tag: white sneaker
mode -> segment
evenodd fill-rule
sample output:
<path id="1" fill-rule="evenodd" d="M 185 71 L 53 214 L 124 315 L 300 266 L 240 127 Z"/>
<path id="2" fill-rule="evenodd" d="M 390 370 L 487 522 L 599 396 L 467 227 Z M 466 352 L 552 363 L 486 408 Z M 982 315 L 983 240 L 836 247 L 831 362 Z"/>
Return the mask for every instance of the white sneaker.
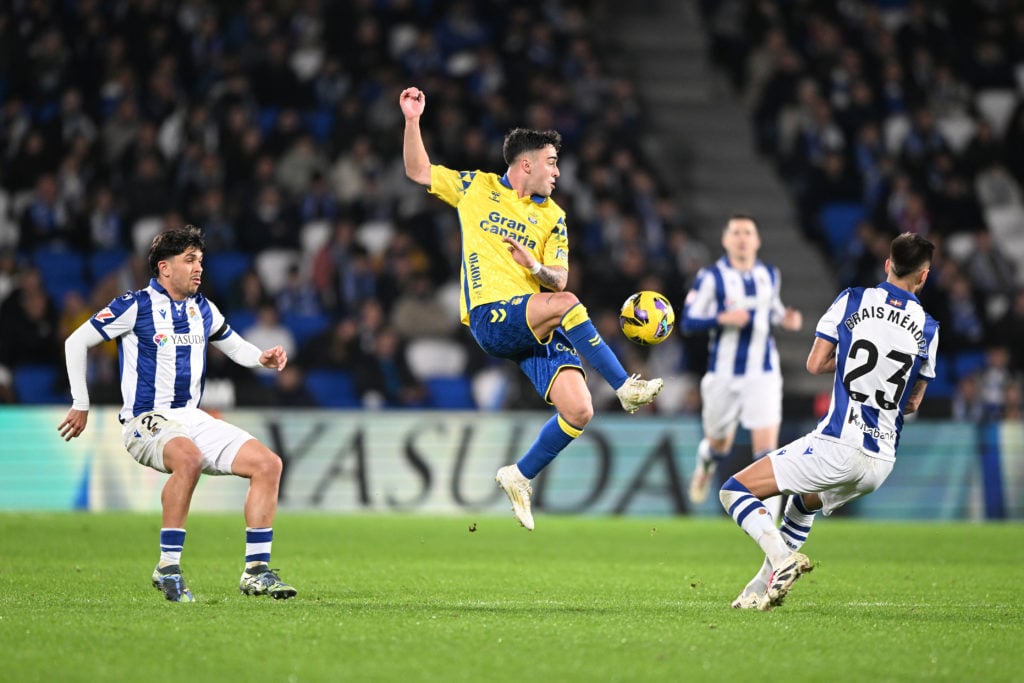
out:
<path id="1" fill-rule="evenodd" d="M 698 458 L 696 466 L 691 479 L 688 491 L 691 503 L 698 505 L 704 502 L 707 498 L 712 480 L 718 464 L 714 460 L 704 463 Z"/>
<path id="2" fill-rule="evenodd" d="M 776 606 L 780 605 L 797 579 L 804 574 L 812 571 L 813 567 L 808 557 L 801 553 L 793 553 L 783 563 L 781 567 L 773 571 L 768 583 L 768 587 L 765 593 L 759 597 L 758 610 L 767 611 Z"/>
<path id="3" fill-rule="evenodd" d="M 735 609 L 758 609 L 761 602 L 761 597 L 759 594 L 752 592 L 748 592 L 745 590 L 731 603 L 731 607 Z"/>
<path id="4" fill-rule="evenodd" d="M 522 526 L 528 530 L 533 530 L 535 526 L 531 510 L 531 498 L 532 490 L 529 480 L 521 473 L 516 464 L 500 468 L 497 472 L 495 479 L 499 486 L 504 490 L 510 501 L 515 516 Z"/>
<path id="5" fill-rule="evenodd" d="M 652 402 L 664 385 L 664 381 L 660 378 L 645 380 L 641 379 L 639 374 L 634 374 L 627 379 L 625 383 L 615 391 L 623 408 L 629 413 L 634 413 L 641 407 Z"/>

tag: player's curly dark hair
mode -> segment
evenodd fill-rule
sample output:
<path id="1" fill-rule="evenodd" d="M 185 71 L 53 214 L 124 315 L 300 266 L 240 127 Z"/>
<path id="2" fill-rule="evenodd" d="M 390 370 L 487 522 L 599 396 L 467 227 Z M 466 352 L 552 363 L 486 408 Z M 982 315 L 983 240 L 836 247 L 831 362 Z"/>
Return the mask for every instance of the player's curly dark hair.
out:
<path id="1" fill-rule="evenodd" d="M 158 262 L 182 254 L 191 247 L 201 251 L 205 251 L 205 243 L 201 229 L 190 224 L 181 227 L 169 229 L 158 233 L 153 239 L 149 252 L 148 259 L 150 271 L 154 277 L 158 275 Z"/>
<path id="2" fill-rule="evenodd" d="M 552 145 L 556 151 L 560 150 L 562 139 L 559 132 L 552 130 L 544 131 L 522 128 L 515 128 L 506 135 L 503 144 L 503 157 L 508 165 L 512 166 L 518 157 L 525 152 L 540 150 L 548 145 Z"/>
<path id="3" fill-rule="evenodd" d="M 934 249 L 933 243 L 918 234 L 906 232 L 893 239 L 890 249 L 890 268 L 896 276 L 902 278 L 929 266 L 932 260 Z"/>

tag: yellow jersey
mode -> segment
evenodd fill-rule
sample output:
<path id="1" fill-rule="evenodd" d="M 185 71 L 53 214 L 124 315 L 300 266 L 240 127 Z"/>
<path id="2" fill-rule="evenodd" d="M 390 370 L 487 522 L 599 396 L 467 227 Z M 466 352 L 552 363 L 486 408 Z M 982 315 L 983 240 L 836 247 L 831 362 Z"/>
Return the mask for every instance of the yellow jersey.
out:
<path id="1" fill-rule="evenodd" d="M 515 296 L 540 292 L 540 284 L 525 268 L 514 261 L 502 239 L 509 235 L 525 247 L 542 265 L 568 267 L 568 244 L 564 211 L 549 197 L 533 196 L 520 198 L 504 176 L 480 171 L 455 171 L 439 165 L 431 165 L 431 193 L 457 209 L 462 239 L 460 316 L 463 324 L 468 324 L 470 310 L 478 305 L 511 299 Z"/>

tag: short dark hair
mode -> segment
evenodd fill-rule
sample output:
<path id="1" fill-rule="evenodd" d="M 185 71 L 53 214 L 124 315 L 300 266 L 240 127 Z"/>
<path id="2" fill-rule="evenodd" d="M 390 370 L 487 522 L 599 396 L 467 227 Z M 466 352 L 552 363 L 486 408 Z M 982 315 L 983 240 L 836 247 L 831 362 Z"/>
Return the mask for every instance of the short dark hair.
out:
<path id="1" fill-rule="evenodd" d="M 935 245 L 920 235 L 909 232 L 905 232 L 893 239 L 890 248 L 890 270 L 896 277 L 903 278 L 931 265 Z"/>
<path id="2" fill-rule="evenodd" d="M 756 220 L 752 215 L 742 212 L 737 211 L 732 213 L 723 227 L 723 231 L 728 229 L 729 223 L 735 220 L 748 220 L 753 223 L 755 227 L 759 227 Z"/>
<path id="3" fill-rule="evenodd" d="M 552 145 L 556 151 L 560 150 L 562 139 L 559 132 L 552 130 L 544 131 L 522 128 L 516 128 L 508 132 L 505 137 L 502 150 L 504 159 L 508 165 L 512 166 L 518 157 L 525 152 L 543 149 L 548 145 Z"/>
<path id="4" fill-rule="evenodd" d="M 150 247 L 148 259 L 151 275 L 155 276 L 159 275 L 158 266 L 159 262 L 184 253 L 191 247 L 201 251 L 205 251 L 205 243 L 202 232 L 198 227 L 190 224 L 181 227 L 173 228 L 160 232 L 154 237 Z"/>

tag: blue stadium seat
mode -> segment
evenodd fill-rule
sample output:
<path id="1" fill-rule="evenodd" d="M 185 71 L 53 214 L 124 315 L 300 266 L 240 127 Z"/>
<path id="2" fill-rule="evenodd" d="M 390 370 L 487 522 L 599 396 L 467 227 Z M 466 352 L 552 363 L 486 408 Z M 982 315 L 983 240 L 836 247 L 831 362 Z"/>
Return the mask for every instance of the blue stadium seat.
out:
<path id="1" fill-rule="evenodd" d="M 323 407 L 340 408 L 361 407 L 361 402 L 355 388 L 355 383 L 350 373 L 341 370 L 323 369 L 310 369 L 306 375 L 306 386 L 313 395 L 319 405 Z"/>
<path id="2" fill-rule="evenodd" d="M 32 253 L 31 258 L 32 263 L 38 268 L 42 275 L 44 286 L 58 308 L 62 306 L 65 295 L 70 291 L 75 291 L 87 295 L 90 288 L 85 276 L 86 262 L 84 255 L 79 252 L 71 250 L 41 248 Z"/>
<path id="3" fill-rule="evenodd" d="M 435 408 L 448 409 L 475 409 L 476 405 L 473 397 L 471 382 L 467 377 L 459 375 L 448 377 L 429 377 L 423 380 L 427 388 L 430 399 L 430 405 Z"/>
<path id="4" fill-rule="evenodd" d="M 204 270 L 203 279 L 213 284 L 214 292 L 207 291 L 206 294 L 212 297 L 224 297 L 230 292 L 233 285 L 247 269 L 253 266 L 253 258 L 251 254 L 244 252 L 225 251 L 212 253 L 204 256 L 203 266 Z"/>
<path id="5" fill-rule="evenodd" d="M 330 139 L 334 124 L 334 113 L 332 109 L 324 107 L 312 110 L 303 115 L 303 123 L 310 133 L 318 143 L 325 143 Z"/>
<path id="6" fill-rule="evenodd" d="M 18 402 L 24 404 L 63 404 L 68 402 L 69 398 L 61 391 L 56 388 L 60 370 L 54 365 L 28 365 L 14 366 L 12 370 L 14 387 Z"/>
<path id="7" fill-rule="evenodd" d="M 251 327 L 255 322 L 257 317 L 255 312 L 247 310 L 238 310 L 224 313 L 229 324 L 235 332 L 244 335 L 245 331 Z"/>
<path id="8" fill-rule="evenodd" d="M 956 392 L 956 383 L 953 377 L 953 371 L 951 368 L 951 363 L 945 362 L 941 357 L 936 367 L 936 377 L 928 385 L 926 396 L 928 398 L 952 398 Z"/>
<path id="9" fill-rule="evenodd" d="M 324 330 L 330 325 L 331 321 L 329 317 L 323 314 L 315 315 L 300 315 L 292 314 L 287 311 L 282 311 L 281 323 L 290 330 L 295 338 L 297 346 L 302 346 L 308 339 Z"/>
<path id="10" fill-rule="evenodd" d="M 116 249 L 111 249 L 92 252 L 88 258 L 89 273 L 93 283 L 98 282 L 108 274 L 117 270 L 130 258 L 130 252 L 125 249 Z"/>
<path id="11" fill-rule="evenodd" d="M 857 225 L 866 218 L 867 214 L 866 210 L 862 204 L 855 202 L 833 202 L 824 205 L 819 214 L 819 220 L 832 257 L 844 252 L 854 238 Z"/>
<path id="12" fill-rule="evenodd" d="M 964 377 L 980 371 L 984 369 L 986 365 L 986 356 L 984 351 L 980 350 L 970 350 L 957 352 L 953 358 L 953 374 L 956 381 Z"/>

